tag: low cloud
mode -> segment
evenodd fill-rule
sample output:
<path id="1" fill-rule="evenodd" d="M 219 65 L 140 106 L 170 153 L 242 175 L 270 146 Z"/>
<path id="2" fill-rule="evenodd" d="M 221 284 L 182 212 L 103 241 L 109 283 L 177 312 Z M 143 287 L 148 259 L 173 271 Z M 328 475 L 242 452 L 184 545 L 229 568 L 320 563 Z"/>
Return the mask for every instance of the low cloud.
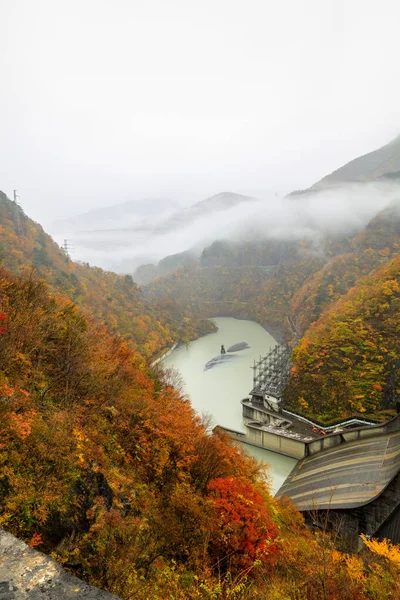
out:
<path id="1" fill-rule="evenodd" d="M 154 215 L 149 204 L 149 214 L 136 214 L 132 211 L 121 211 L 119 206 L 94 216 L 91 222 L 90 214 L 85 217 L 85 230 L 79 231 L 73 220 L 65 223 L 63 228 L 59 225 L 56 239 L 61 242 L 66 237 L 75 247 L 73 259 L 121 272 L 131 272 L 140 264 L 151 262 L 155 263 L 166 256 L 190 249 L 199 252 L 214 240 L 247 241 L 257 239 L 279 239 L 283 240 L 314 239 L 317 243 L 321 236 L 353 235 L 381 210 L 390 203 L 400 198 L 400 186 L 397 182 L 379 182 L 347 185 L 313 193 L 294 195 L 286 198 L 273 196 L 262 200 L 243 197 L 243 201 L 231 207 L 213 211 L 211 201 L 208 213 L 196 216 L 184 209 L 171 210 L 171 203 L 166 202 L 165 211 L 159 210 Z"/>

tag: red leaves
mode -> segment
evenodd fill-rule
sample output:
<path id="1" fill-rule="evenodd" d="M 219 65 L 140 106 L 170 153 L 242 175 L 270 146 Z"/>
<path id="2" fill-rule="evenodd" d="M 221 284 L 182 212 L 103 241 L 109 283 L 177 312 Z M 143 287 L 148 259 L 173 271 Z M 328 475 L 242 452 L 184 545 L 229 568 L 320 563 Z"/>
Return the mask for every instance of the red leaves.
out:
<path id="1" fill-rule="evenodd" d="M 3 325 L 0 324 L 0 335 L 6 333 L 7 329 L 7 327 Z M 0 313 L 0 322 L 3 321 L 5 321 L 7 318 L 5 313 L 1 312 Z"/>
<path id="2" fill-rule="evenodd" d="M 180 567 L 210 573 L 214 565 L 229 569 L 232 576 L 254 565 L 255 559 L 269 565 L 278 550 L 276 539 L 278 531 L 261 496 L 249 482 L 258 480 L 259 467 L 229 444 L 222 435 L 209 436 L 188 402 L 172 387 L 154 379 L 142 357 L 125 340 L 110 337 L 107 331 L 67 302 L 51 296 L 45 286 L 32 280 L 13 280 L 4 287 L 0 277 L 1 308 L 0 325 L 7 319 L 9 333 L 2 338 L 0 346 L 0 444 L 3 484 L 10 487 L 0 510 L 8 528 L 36 546 L 54 549 L 53 540 L 68 539 L 71 529 L 80 533 L 64 546 L 62 560 L 77 557 L 93 579 L 102 584 L 99 564 L 107 577 L 114 568 L 119 580 L 125 581 L 121 563 L 126 564 L 127 577 L 154 564 L 154 557 L 175 561 Z M 111 509 L 104 502 L 109 487 L 114 499 Z M 100 475 L 105 477 L 101 486 L 92 487 Z"/>
<path id="3" fill-rule="evenodd" d="M 243 568 L 251 567 L 257 559 L 265 563 L 272 563 L 279 551 L 279 546 L 276 540 L 279 531 L 278 527 L 272 520 L 261 494 L 249 484 L 234 477 L 212 479 L 208 486 L 208 490 L 214 502 L 219 517 L 218 522 L 218 527 L 214 534 L 213 547 L 220 567 L 222 561 L 228 560 L 235 563 Z"/>
<path id="4" fill-rule="evenodd" d="M 43 534 L 38 533 L 34 533 L 32 536 L 31 540 L 29 542 L 29 546 L 33 548 L 43 544 L 42 535 Z"/>

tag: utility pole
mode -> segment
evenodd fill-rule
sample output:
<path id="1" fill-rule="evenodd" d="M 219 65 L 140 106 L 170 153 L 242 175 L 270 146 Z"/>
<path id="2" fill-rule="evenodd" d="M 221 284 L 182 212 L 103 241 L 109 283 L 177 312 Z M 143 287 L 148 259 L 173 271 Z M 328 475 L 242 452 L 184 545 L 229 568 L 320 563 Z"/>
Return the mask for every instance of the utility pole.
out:
<path id="1" fill-rule="evenodd" d="M 14 222 L 15 228 L 18 236 L 21 237 L 23 236 L 23 231 L 20 214 L 21 210 L 19 203 L 19 196 L 16 189 L 13 193 L 14 199 L 13 204 Z"/>

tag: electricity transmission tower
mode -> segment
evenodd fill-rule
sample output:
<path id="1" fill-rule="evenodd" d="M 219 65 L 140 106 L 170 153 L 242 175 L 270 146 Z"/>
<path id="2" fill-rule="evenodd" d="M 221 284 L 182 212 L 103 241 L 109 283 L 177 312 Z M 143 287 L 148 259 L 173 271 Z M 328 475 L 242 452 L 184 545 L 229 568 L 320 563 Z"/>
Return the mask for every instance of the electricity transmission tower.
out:
<path id="1" fill-rule="evenodd" d="M 14 190 L 13 213 L 15 229 L 18 236 L 21 237 L 23 236 L 23 229 L 21 221 L 21 208 L 19 204 L 19 196 L 17 192 L 17 190 Z"/>
<path id="2" fill-rule="evenodd" d="M 68 258 L 71 258 L 71 254 L 73 251 L 73 247 L 71 243 L 66 239 L 64 239 L 64 243 L 63 243 L 62 247 L 65 253 Z"/>

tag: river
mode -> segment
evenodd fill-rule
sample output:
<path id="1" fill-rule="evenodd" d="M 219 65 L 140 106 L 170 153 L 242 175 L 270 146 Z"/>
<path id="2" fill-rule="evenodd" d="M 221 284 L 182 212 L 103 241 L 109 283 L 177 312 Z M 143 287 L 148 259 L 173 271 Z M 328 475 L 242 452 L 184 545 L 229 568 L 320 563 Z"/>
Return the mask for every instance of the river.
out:
<path id="1" fill-rule="evenodd" d="M 267 331 L 255 322 L 227 317 L 218 317 L 211 320 L 218 326 L 218 331 L 207 335 L 192 342 L 186 346 L 180 346 L 161 362 L 166 367 L 174 367 L 181 374 L 185 390 L 195 410 L 212 416 L 214 423 L 236 430 L 244 431 L 240 400 L 248 395 L 252 387 L 252 369 L 253 361 L 266 353 L 277 342 Z M 272 481 L 272 487 L 276 492 L 296 463 L 294 459 L 272 452 L 244 444 L 245 449 L 258 459 L 270 465 L 269 473 Z M 240 342 L 247 342 L 249 348 L 233 353 L 228 353 L 224 362 L 206 370 L 204 368 L 207 362 L 220 354 L 221 344 L 227 351 L 230 346 Z"/>

